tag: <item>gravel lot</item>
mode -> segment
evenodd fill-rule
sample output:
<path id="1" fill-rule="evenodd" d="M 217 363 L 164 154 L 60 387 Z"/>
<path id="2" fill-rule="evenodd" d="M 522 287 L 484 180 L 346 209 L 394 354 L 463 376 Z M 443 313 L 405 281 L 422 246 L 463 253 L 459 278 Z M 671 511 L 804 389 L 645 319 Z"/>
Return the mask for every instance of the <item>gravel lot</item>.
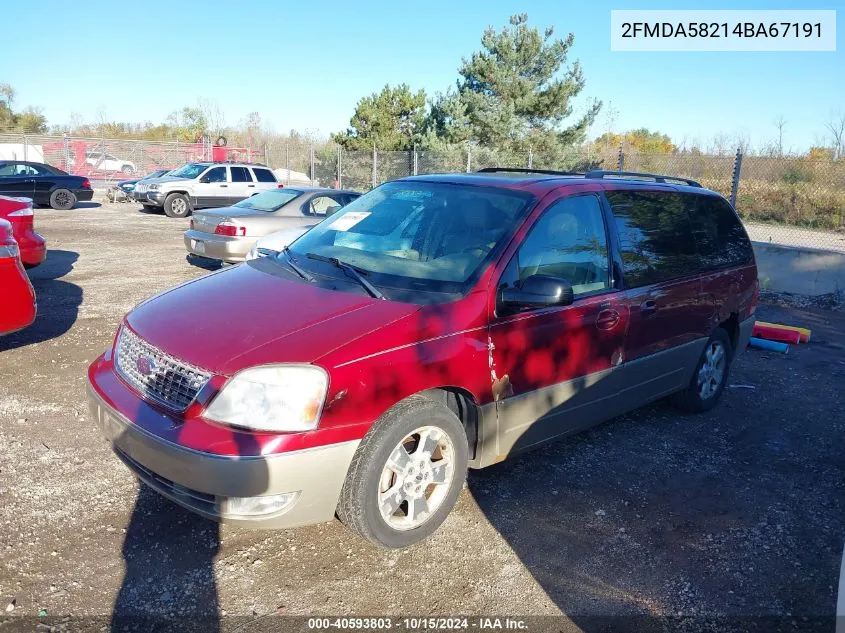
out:
<path id="1" fill-rule="evenodd" d="M 694 616 L 683 623 L 692 630 L 706 626 L 701 616 L 739 618 L 778 616 L 763 628 L 832 630 L 845 528 L 845 400 L 845 314 L 764 306 L 759 311 L 768 320 L 804 324 L 814 329 L 813 342 L 782 355 L 749 351 L 737 360 L 723 402 L 708 415 L 680 415 L 662 402 L 512 461 L 472 474 L 456 510 L 432 539 L 403 552 L 380 551 L 357 539 L 338 522 L 278 533 L 218 527 L 142 490 L 94 429 L 85 400 L 85 368 L 110 343 L 121 316 L 142 298 L 207 272 L 186 262 L 182 238 L 187 222 L 141 212 L 129 204 L 91 205 L 68 212 L 38 210 L 36 224 L 51 249 L 46 263 L 30 273 L 40 301 L 36 325 L 0 342 L 0 616 L 75 615 L 175 614 L 193 616 L 295 614 L 565 614 L 559 630 L 606 631 L 594 616 Z M 713 630 L 748 629 L 754 620 L 726 619 Z"/>

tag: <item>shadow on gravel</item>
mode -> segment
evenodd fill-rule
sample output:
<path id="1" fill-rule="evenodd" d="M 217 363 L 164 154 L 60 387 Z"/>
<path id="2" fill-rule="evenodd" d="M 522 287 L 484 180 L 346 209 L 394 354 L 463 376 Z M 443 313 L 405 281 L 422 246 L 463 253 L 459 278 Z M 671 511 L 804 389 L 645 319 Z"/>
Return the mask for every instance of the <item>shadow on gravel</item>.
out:
<path id="1" fill-rule="evenodd" d="M 795 347 L 787 356 L 749 350 L 735 362 L 722 400 L 711 412 L 683 415 L 661 401 L 577 435 L 469 475 L 468 487 L 480 509 L 556 606 L 586 633 L 610 630 L 832 631 L 845 516 L 842 400 L 836 397 L 845 378 L 844 320 L 841 315 L 800 313 L 761 307 L 759 319 L 812 326 L 813 343 Z"/>
<path id="2" fill-rule="evenodd" d="M 125 574 L 113 608 L 110 632 L 115 633 L 169 631 L 175 630 L 208 633 L 220 631 L 218 596 L 213 565 L 213 561 L 219 550 L 219 526 L 166 500 L 145 485 L 140 484 L 137 498 L 126 533 L 122 549 L 125 566 Z"/>
<path id="3" fill-rule="evenodd" d="M 35 290 L 38 307 L 36 319 L 32 325 L 16 333 L 0 338 L 0 351 L 42 342 L 56 338 L 67 332 L 76 321 L 83 296 L 82 288 L 72 283 L 60 280 L 71 271 L 80 254 L 73 251 L 57 250 L 48 250 L 47 257 L 44 263 L 37 267 L 28 271 L 29 278 Z"/>
<path id="4" fill-rule="evenodd" d="M 219 260 L 217 260 L 200 257 L 189 254 L 190 255 L 186 255 L 186 260 L 190 265 L 209 271 L 213 271 L 221 269 L 225 265 Z"/>
<path id="5" fill-rule="evenodd" d="M 74 210 L 85 209 L 90 209 L 99 208 L 103 205 L 100 202 L 90 201 L 88 202 L 79 202 L 74 206 Z"/>

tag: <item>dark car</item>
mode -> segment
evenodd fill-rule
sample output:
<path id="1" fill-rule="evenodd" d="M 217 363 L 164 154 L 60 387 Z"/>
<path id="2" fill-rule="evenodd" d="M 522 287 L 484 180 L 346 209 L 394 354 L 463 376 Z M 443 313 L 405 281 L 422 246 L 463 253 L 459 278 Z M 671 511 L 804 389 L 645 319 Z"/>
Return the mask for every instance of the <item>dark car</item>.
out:
<path id="1" fill-rule="evenodd" d="M 131 199 L 131 195 L 134 190 L 137 183 L 141 181 L 163 176 L 171 170 L 165 169 L 159 169 L 151 172 L 140 178 L 119 181 L 116 186 L 121 190 Z"/>
<path id="2" fill-rule="evenodd" d="M 433 533 L 454 506 L 469 468 L 489 467 L 512 455 L 578 431 L 668 395 L 680 409 L 703 412 L 715 406 L 725 391 L 732 361 L 746 347 L 753 325 L 759 286 L 751 243 L 735 210 L 721 195 L 681 178 L 601 171 L 582 173 L 500 173 L 415 176 L 386 183 L 346 205 L 273 256 L 263 257 L 190 281 L 138 305 L 124 318 L 113 346 L 91 365 L 88 375 L 93 415 L 119 457 L 141 480 L 172 501 L 206 517 L 257 527 L 287 528 L 339 518 L 363 537 L 385 546 L 404 547 Z M 728 407 L 720 414 L 728 425 L 735 413 Z M 574 442 L 561 455 L 579 449 Z"/>
<path id="3" fill-rule="evenodd" d="M 94 195 L 89 179 L 81 176 L 71 175 L 60 169 L 40 162 L 1 160 L 0 165 L 0 195 L 12 197 L 27 197 L 32 199 L 36 205 L 48 205 L 55 209 L 65 210 L 73 208 L 77 201 L 90 201 Z"/>

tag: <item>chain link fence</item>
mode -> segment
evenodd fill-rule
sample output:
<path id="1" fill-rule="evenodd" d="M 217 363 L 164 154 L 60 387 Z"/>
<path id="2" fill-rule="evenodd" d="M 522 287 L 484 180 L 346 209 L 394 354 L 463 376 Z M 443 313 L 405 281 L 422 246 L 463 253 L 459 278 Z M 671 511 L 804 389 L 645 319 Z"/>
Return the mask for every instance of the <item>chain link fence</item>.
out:
<path id="1" fill-rule="evenodd" d="M 345 151 L 333 143 L 275 142 L 252 148 L 216 147 L 207 142 L 193 143 L 92 139 L 42 135 L 0 134 L 0 158 L 45 162 L 92 179 L 97 187 L 157 169 L 171 169 L 196 160 L 225 160 L 263 163 L 273 168 L 281 182 L 304 183 L 365 191 L 390 180 L 416 174 L 472 172 L 489 167 L 503 167 L 585 171 L 589 169 L 621 170 L 681 176 L 692 179 L 732 200 L 754 241 L 845 253 L 845 160 L 784 156 L 772 157 L 752 155 L 707 155 L 696 151 L 656 154 L 575 148 L 553 155 L 537 152 L 515 153 L 464 145 L 440 151 Z"/>

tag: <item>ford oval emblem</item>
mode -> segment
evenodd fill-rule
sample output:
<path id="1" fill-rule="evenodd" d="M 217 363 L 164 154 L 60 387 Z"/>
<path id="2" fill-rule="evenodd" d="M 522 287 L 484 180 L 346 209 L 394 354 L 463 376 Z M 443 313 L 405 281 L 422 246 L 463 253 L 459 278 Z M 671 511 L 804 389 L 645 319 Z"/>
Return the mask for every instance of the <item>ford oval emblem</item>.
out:
<path id="1" fill-rule="evenodd" d="M 156 366 L 155 362 L 152 357 L 146 356 L 139 356 L 136 360 L 136 368 L 139 373 L 143 376 L 148 376 L 155 370 Z"/>

